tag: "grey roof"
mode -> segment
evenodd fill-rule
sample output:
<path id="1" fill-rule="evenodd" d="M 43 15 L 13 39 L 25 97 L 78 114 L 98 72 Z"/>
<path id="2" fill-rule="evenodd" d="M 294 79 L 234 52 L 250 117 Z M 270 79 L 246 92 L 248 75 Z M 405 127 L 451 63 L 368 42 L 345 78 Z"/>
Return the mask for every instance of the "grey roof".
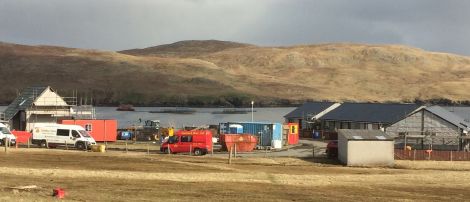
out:
<path id="1" fill-rule="evenodd" d="M 292 111 L 284 116 L 286 118 L 302 118 L 308 115 L 310 116 L 314 116 L 323 111 L 334 104 L 334 102 L 306 102 L 301 106 Z"/>
<path id="2" fill-rule="evenodd" d="M 385 141 L 390 141 L 395 140 L 391 136 L 380 130 L 376 130 L 348 129 L 339 129 L 338 132 L 338 136 L 342 136 L 348 140 L 352 140 L 359 141 L 364 140 Z"/>
<path id="3" fill-rule="evenodd" d="M 438 116 L 452 124 L 460 128 L 465 129 L 469 127 L 470 126 L 470 122 L 459 116 L 455 113 L 451 112 L 444 108 L 436 105 L 434 106 L 427 107 L 424 109 Z"/>
<path id="4" fill-rule="evenodd" d="M 322 120 L 330 120 L 347 121 L 356 122 L 375 123 L 379 123 L 388 124 L 393 123 L 405 117 L 419 107 L 419 105 L 413 104 L 392 104 L 370 103 L 343 103 L 343 104 L 330 112 L 321 117 Z"/>
<path id="5" fill-rule="evenodd" d="M 42 87 L 29 87 L 23 90 L 19 96 L 10 104 L 4 112 L 5 114 L 5 120 L 9 120 L 13 118 L 19 111 L 25 110 L 31 106 L 37 98 L 40 95 L 48 88 L 50 88 L 48 86 Z"/>
<path id="6" fill-rule="evenodd" d="M 462 118 L 466 121 L 470 121 L 470 107 L 468 106 L 440 106 L 443 108 L 457 115 Z"/>

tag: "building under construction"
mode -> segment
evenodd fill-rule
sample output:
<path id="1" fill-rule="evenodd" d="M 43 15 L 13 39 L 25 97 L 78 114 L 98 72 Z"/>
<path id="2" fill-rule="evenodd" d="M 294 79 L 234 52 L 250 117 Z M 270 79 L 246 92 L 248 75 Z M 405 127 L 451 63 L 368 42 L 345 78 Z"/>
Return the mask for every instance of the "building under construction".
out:
<path id="1" fill-rule="evenodd" d="M 423 106 L 411 113 L 409 115 L 386 128 L 387 134 L 394 136 L 396 139 L 397 147 L 411 146 L 414 149 L 426 149 L 431 150 L 435 149 L 440 150 L 469 150 L 470 139 L 468 135 L 470 123 L 469 119 L 466 119 L 449 109 L 439 106 L 431 106 L 427 107 Z"/>
<path id="2" fill-rule="evenodd" d="M 6 122 L 9 123 L 11 130 L 31 131 L 35 124 L 40 123 L 56 123 L 61 120 L 68 119 L 95 119 L 95 109 L 90 105 L 78 105 L 76 93 L 73 93 L 73 97 L 62 97 L 49 86 L 41 87 L 29 87 L 23 90 L 19 95 L 8 107 L 4 112 L 1 118 Z"/>

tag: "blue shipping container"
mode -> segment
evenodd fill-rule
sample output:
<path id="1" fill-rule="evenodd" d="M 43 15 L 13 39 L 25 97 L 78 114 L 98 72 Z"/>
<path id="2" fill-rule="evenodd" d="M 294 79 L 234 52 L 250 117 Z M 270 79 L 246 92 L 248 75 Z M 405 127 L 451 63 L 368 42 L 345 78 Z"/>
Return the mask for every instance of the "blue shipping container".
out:
<path id="1" fill-rule="evenodd" d="M 258 146 L 273 146 L 273 140 L 280 140 L 282 143 L 282 124 L 278 123 L 274 123 L 246 122 L 230 122 L 226 123 L 219 123 L 220 129 L 220 133 L 223 134 L 242 134 L 242 133 L 254 135 L 258 137 Z M 242 126 L 241 128 L 238 126 Z"/>

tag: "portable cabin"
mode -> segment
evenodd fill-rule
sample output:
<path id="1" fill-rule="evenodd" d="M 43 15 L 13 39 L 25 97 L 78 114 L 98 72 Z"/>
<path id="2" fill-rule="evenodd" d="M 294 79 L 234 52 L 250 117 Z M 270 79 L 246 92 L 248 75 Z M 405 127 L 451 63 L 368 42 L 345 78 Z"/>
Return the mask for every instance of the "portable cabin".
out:
<path id="1" fill-rule="evenodd" d="M 340 129 L 338 132 L 338 158 L 340 162 L 348 166 L 394 166 L 394 139 L 382 131 L 378 130 L 356 129 Z"/>
<path id="2" fill-rule="evenodd" d="M 61 124 L 74 125 L 78 125 L 83 127 L 95 140 L 100 142 L 109 141 L 113 142 L 116 141 L 117 137 L 117 120 L 95 119 L 94 119 L 72 120 L 74 119 L 70 120 L 63 120 L 60 122 Z"/>
<path id="3" fill-rule="evenodd" d="M 251 134 L 256 136 L 258 141 L 257 146 L 264 147 L 270 147 L 278 149 L 282 147 L 282 124 L 278 123 L 251 122 L 228 122 L 226 123 L 220 123 L 219 126 L 220 134 Z"/>

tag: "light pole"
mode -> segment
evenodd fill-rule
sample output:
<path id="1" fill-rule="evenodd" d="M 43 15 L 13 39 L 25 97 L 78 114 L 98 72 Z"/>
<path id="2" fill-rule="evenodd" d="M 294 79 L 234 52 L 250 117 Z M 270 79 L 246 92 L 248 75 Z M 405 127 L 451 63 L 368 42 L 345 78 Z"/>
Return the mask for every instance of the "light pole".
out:
<path id="1" fill-rule="evenodd" d="M 254 121 L 253 114 L 254 111 L 253 110 L 254 101 L 251 101 L 251 122 L 253 122 Z"/>

